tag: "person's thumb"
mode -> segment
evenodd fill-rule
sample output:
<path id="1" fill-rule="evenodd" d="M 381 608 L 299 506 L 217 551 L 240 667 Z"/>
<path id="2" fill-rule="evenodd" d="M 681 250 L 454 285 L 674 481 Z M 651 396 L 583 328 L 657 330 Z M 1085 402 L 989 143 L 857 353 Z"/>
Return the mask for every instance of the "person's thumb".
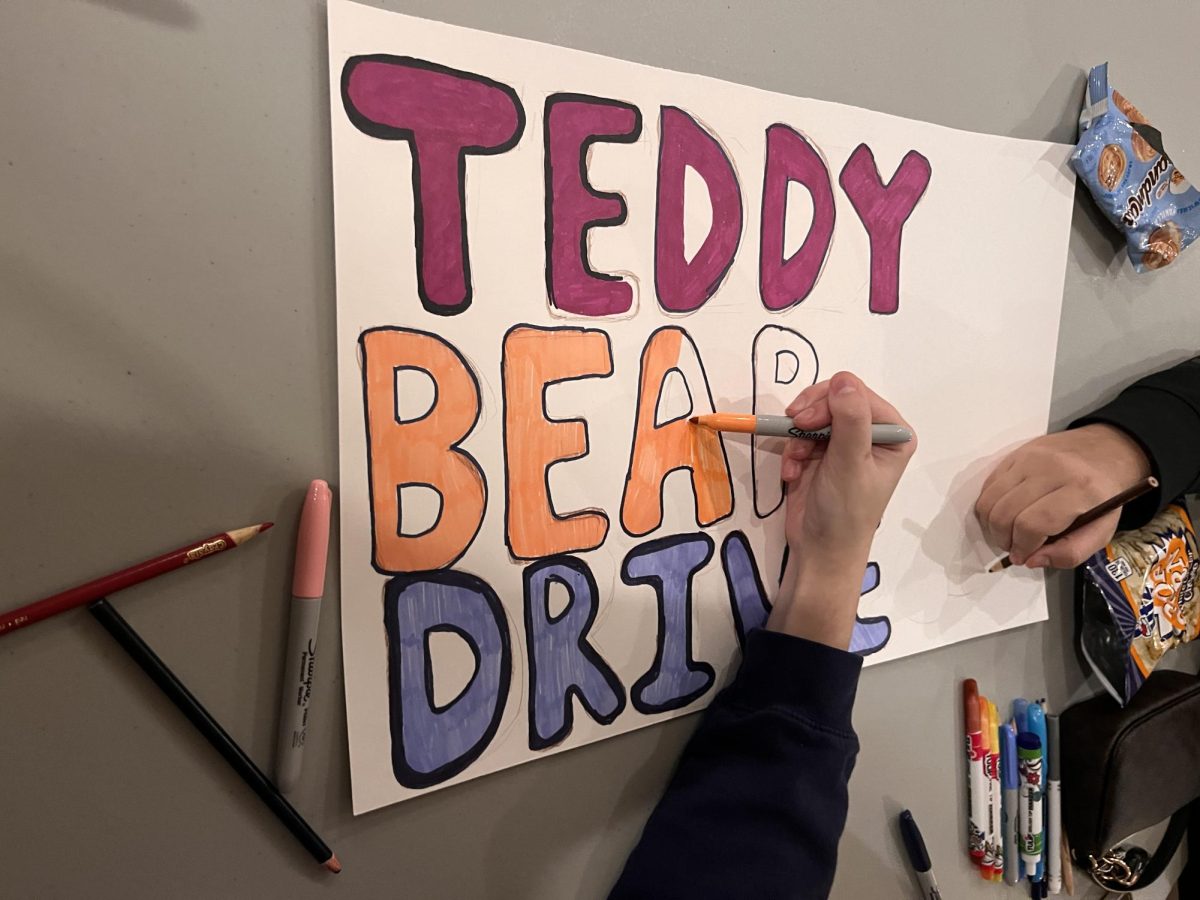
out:
<path id="1" fill-rule="evenodd" d="M 831 434 L 828 453 L 836 458 L 853 459 L 866 457 L 871 452 L 871 431 L 872 419 L 869 400 L 861 381 L 851 373 L 841 372 L 831 378 L 828 401 L 831 415 Z"/>
<path id="2" fill-rule="evenodd" d="M 1073 568 L 1083 563 L 1099 550 L 1104 547 L 1113 536 L 1120 513 L 1117 511 L 1091 523 L 1052 543 L 1046 544 L 1034 552 L 1024 564 L 1031 568 Z"/>

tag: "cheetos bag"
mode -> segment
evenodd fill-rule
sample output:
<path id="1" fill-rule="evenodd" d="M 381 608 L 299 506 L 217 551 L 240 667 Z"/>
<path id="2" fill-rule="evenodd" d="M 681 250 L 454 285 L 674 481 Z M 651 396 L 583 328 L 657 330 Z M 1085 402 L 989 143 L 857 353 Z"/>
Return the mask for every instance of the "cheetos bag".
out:
<path id="1" fill-rule="evenodd" d="M 1145 527 L 1116 534 L 1110 543 L 1086 562 L 1077 577 L 1080 599 L 1079 641 L 1084 658 L 1112 695 L 1123 706 L 1130 701 L 1166 653 L 1200 635 L 1200 599 L 1197 595 L 1197 577 L 1200 562 L 1195 529 L 1181 500 L 1164 509 Z"/>

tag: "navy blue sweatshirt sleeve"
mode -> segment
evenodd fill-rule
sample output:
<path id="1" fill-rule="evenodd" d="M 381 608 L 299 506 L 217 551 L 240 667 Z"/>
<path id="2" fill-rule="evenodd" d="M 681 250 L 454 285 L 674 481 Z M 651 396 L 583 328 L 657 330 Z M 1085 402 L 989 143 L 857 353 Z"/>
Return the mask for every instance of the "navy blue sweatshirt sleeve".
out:
<path id="1" fill-rule="evenodd" d="M 862 660 L 856 655 L 792 636 L 761 630 L 749 634 L 743 662 L 733 682 L 713 701 L 683 753 L 676 774 L 652 814 L 609 900 L 688 898 L 823 898 L 829 893 L 836 866 L 837 846 L 846 821 L 849 779 L 859 746 L 850 721 Z"/>
<path id="2" fill-rule="evenodd" d="M 1071 428 L 1098 423 L 1113 425 L 1128 433 L 1144 450 L 1161 485 L 1159 489 L 1127 505 L 1120 520 L 1119 529 L 1124 530 L 1143 526 L 1166 505 L 1184 494 L 1200 491 L 1200 357 L 1195 357 L 1172 368 L 1155 373 L 1134 383 L 1123 391 L 1110 403 L 1095 412 L 1072 423 Z"/>

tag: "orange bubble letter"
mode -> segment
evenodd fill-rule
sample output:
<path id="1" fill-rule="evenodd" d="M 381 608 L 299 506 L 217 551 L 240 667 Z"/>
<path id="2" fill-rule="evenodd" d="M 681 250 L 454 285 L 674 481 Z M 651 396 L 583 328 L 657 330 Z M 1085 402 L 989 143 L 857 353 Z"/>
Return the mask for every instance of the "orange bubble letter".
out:
<path id="1" fill-rule="evenodd" d="M 438 336 L 415 330 L 385 327 L 364 331 L 360 337 L 366 418 L 374 567 L 383 574 L 395 574 L 449 567 L 464 554 L 480 528 L 486 506 L 487 489 L 484 474 L 473 457 L 459 446 L 476 424 L 480 411 L 479 383 L 460 352 Z M 424 414 L 402 419 L 400 413 L 407 399 L 398 394 L 397 377 L 402 370 L 415 370 L 432 380 L 432 401 Z M 422 488 L 435 494 L 440 504 L 433 523 L 418 534 L 404 528 L 404 488 Z"/>
<path id="2" fill-rule="evenodd" d="M 504 338 L 502 368 L 505 411 L 504 425 L 507 484 L 506 538 L 513 557 L 531 559 L 598 548 L 608 535 L 609 519 L 602 511 L 585 511 L 558 515 L 549 494 L 548 472 L 551 464 L 586 457 L 589 447 L 587 425 L 583 419 L 553 420 L 546 414 L 545 393 L 551 384 L 588 377 L 604 377 L 613 373 L 609 337 L 601 330 L 565 327 L 548 329 L 518 324 Z"/>
<path id="3" fill-rule="evenodd" d="M 667 326 L 653 332 L 642 353 L 633 445 L 621 510 L 622 527 L 632 536 L 644 536 L 663 525 L 663 480 L 672 472 L 681 469 L 690 470 L 697 525 L 705 527 L 730 515 L 733 510 L 732 482 L 721 434 L 689 423 L 688 417 L 712 412 L 712 397 L 698 352 L 689 335 L 682 328 Z"/>

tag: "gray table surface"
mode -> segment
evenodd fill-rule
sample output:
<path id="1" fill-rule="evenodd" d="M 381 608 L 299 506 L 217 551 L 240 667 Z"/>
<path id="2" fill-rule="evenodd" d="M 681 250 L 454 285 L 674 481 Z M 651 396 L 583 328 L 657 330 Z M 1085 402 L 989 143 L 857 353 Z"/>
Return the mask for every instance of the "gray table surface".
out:
<path id="1" fill-rule="evenodd" d="M 267 518 L 294 523 L 305 482 L 318 475 L 336 481 L 333 263 L 324 4 L 313 0 L 6 0 L 0 7 L 0 552 L 7 608 L 199 535 Z M 340 854 L 347 870 L 335 881 L 310 862 L 86 613 L 69 614 L 0 640 L 0 897 L 294 897 L 549 898 L 601 897 L 613 880 L 696 720 L 692 716 L 533 763 L 355 819 L 351 814 L 333 559 L 305 781 L 294 800 Z M 952 126 L 1026 138 L 1073 140 L 1085 68 L 1109 57 L 1114 83 L 1160 125 L 1183 171 L 1200 168 L 1200 57 L 1195 52 L 1197 7 L 1067 3 L 721 2 L 392 0 L 396 10 Z M 965 864 L 957 682 L 972 675 L 995 697 L 1046 695 L 1054 707 L 1091 692 L 1071 654 L 1067 581 L 1051 579 L 1051 621 L 875 667 L 863 674 L 855 719 L 862 740 L 834 897 L 913 896 L 892 820 L 903 805 L 917 810 L 947 897 L 999 895 Z M 121 594 L 117 605 L 256 759 L 272 759 L 294 524 L 205 565 L 204 578 L 172 577 Z M 1114 238 L 1080 195 L 1070 247 L 1051 423 L 1060 425 L 1139 375 L 1192 354 L 1200 344 L 1199 254 L 1153 276 L 1133 276 Z"/>

